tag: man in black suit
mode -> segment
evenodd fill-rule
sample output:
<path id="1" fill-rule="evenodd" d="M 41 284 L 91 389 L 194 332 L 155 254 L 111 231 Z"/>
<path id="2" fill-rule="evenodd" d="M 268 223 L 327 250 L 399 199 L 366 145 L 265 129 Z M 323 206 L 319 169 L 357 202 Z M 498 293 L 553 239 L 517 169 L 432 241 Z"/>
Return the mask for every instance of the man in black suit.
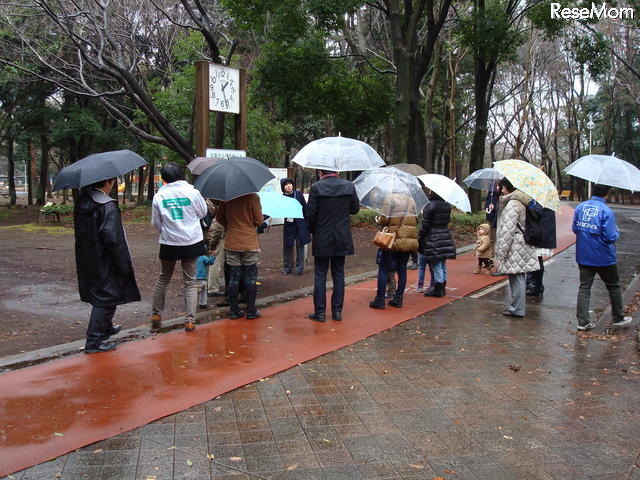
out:
<path id="1" fill-rule="evenodd" d="M 308 206 L 308 221 L 309 229 L 312 235 L 312 251 L 315 266 L 314 291 L 314 313 L 309 315 L 310 320 L 324 322 L 326 309 L 326 283 L 327 273 L 330 265 L 333 282 L 333 290 L 331 298 L 332 318 L 336 320 L 342 320 L 342 311 L 344 300 L 344 286 L 345 276 L 344 272 L 345 256 L 354 254 L 353 240 L 351 234 L 350 215 L 356 214 L 359 210 L 359 202 L 354 185 L 349 181 L 339 178 L 336 172 L 319 170 L 320 180 L 313 184 L 310 190 Z"/>

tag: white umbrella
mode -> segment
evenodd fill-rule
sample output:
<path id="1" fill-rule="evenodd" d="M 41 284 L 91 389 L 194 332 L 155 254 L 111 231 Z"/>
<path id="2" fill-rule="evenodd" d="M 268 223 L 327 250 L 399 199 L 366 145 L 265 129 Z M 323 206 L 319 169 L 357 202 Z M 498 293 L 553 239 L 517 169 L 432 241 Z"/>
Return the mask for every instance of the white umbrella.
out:
<path id="1" fill-rule="evenodd" d="M 445 176 L 437 174 L 429 174 L 425 175 L 421 175 L 417 177 L 425 186 L 437 194 L 446 202 L 465 212 L 471 212 L 471 208 L 469 199 L 465 191 L 456 182 Z"/>
<path id="2" fill-rule="evenodd" d="M 371 146 L 359 140 L 339 136 L 337 137 L 328 137 L 313 141 L 302 148 L 291 161 L 305 168 L 327 170 L 339 172 L 346 171 L 361 171 L 385 165 L 383 160 Z"/>
<path id="3" fill-rule="evenodd" d="M 418 214 L 428 202 L 428 200 L 415 176 L 393 167 L 367 169 L 353 181 L 358 196 L 362 205 L 387 217 L 397 217 L 414 216 Z"/>
<path id="4" fill-rule="evenodd" d="M 640 170 L 633 165 L 621 159 L 614 157 L 615 153 L 611 155 L 600 155 L 592 154 L 584 156 L 574 162 L 567 167 L 564 172 L 570 175 L 595 183 L 624 189 L 634 191 L 640 191 Z"/>

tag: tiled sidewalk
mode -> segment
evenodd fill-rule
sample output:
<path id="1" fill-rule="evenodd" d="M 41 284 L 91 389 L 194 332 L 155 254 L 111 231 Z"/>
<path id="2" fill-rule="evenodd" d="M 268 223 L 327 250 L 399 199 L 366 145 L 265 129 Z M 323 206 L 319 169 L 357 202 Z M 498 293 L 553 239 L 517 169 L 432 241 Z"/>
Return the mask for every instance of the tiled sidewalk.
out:
<path id="1" fill-rule="evenodd" d="M 229 393 L 204 404 L 13 475 L 15 479 L 117 480 L 212 479 L 423 479 L 640 479 L 640 468 L 632 468 L 640 449 L 640 361 L 629 329 L 610 337 L 576 334 L 572 306 L 560 295 L 538 305 L 531 303 L 525 320 L 513 321 L 499 314 L 504 291 L 483 298 L 464 299 L 353 345 Z M 548 268 L 551 283 L 554 270 L 567 268 L 562 258 Z M 560 255 L 570 262 L 571 250 Z"/>

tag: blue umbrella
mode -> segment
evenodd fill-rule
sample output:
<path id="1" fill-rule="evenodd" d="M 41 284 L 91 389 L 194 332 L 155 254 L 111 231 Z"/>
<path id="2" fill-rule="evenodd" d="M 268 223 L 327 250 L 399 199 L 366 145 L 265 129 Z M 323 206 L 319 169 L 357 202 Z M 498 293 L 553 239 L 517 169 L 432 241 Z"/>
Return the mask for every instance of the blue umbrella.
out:
<path id="1" fill-rule="evenodd" d="M 266 191 L 264 192 L 258 192 L 260 199 L 263 213 L 274 218 L 304 218 L 303 213 L 302 206 L 299 201 L 294 198 L 286 196 L 280 193 L 271 191 Z"/>

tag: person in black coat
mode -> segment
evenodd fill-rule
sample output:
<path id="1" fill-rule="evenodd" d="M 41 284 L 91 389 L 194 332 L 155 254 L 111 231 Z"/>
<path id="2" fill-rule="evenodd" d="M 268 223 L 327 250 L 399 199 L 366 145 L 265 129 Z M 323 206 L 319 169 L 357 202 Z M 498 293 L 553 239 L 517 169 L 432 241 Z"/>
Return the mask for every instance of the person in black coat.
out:
<path id="1" fill-rule="evenodd" d="M 282 274 L 288 274 L 301 275 L 304 270 L 304 260 L 305 262 L 304 248 L 310 241 L 310 236 L 306 221 L 307 207 L 306 201 L 302 193 L 294 189 L 293 181 L 289 178 L 283 178 L 281 181 L 281 188 L 284 195 L 295 199 L 301 204 L 304 218 L 285 218 L 283 228 L 283 265 Z M 294 245 L 296 252 L 295 267 L 292 267 L 293 261 L 293 253 Z"/>
<path id="2" fill-rule="evenodd" d="M 496 236 L 497 222 L 500 191 L 500 185 L 498 181 L 496 181 L 493 191 L 488 191 L 485 201 L 485 210 L 486 214 L 485 216 L 486 222 L 490 227 L 489 235 L 491 242 L 490 256 L 493 257 L 494 255 Z"/>
<path id="3" fill-rule="evenodd" d="M 450 222 L 451 206 L 436 194 L 432 192 L 429 196 L 429 202 L 423 210 L 423 218 L 418 236 L 419 250 L 425 257 L 432 270 L 434 282 L 434 288 L 425 292 L 424 296 L 443 297 L 445 293 L 447 278 L 446 259 L 456 259 L 456 250 L 452 235 L 448 227 Z"/>
<path id="4" fill-rule="evenodd" d="M 556 225 L 555 212 L 548 208 L 543 207 L 533 199 L 527 207 L 538 220 L 537 223 L 541 226 L 544 236 L 536 245 L 538 258 L 540 269 L 526 274 L 526 294 L 530 296 L 542 296 L 544 289 L 543 281 L 544 269 L 544 256 L 548 257 L 552 254 L 552 250 L 556 248 Z"/>
<path id="5" fill-rule="evenodd" d="M 117 180 L 113 178 L 95 184 L 82 190 L 74 209 L 75 244 L 76 263 L 80 300 L 92 304 L 92 309 L 86 335 L 85 354 L 109 351 L 115 349 L 115 344 L 105 344 L 105 340 L 120 331 L 121 327 L 113 324 L 112 320 L 116 310 L 116 306 L 141 300 L 134 274 L 133 266 L 121 220 L 120 212 L 116 202 L 108 195 Z"/>
<path id="6" fill-rule="evenodd" d="M 327 273 L 330 265 L 333 282 L 333 290 L 331 298 L 332 316 L 333 320 L 342 320 L 342 312 L 344 300 L 344 272 L 345 256 L 354 254 L 353 242 L 351 233 L 350 216 L 359 212 L 359 202 L 354 185 L 349 181 L 339 178 L 336 172 L 320 170 L 321 179 L 313 184 L 310 190 L 307 212 L 308 225 L 312 238 L 312 253 L 314 257 L 314 313 L 308 316 L 312 320 L 324 322 L 326 309 L 326 283 Z"/>

